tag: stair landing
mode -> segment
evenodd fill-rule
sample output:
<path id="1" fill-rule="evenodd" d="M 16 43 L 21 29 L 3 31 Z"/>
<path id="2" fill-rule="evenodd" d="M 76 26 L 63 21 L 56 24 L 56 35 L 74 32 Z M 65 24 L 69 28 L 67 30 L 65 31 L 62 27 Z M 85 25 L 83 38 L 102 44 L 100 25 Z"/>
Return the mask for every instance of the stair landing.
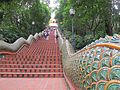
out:
<path id="1" fill-rule="evenodd" d="M 0 90 L 67 90 L 66 84 L 64 78 L 1 78 L 0 81 Z"/>

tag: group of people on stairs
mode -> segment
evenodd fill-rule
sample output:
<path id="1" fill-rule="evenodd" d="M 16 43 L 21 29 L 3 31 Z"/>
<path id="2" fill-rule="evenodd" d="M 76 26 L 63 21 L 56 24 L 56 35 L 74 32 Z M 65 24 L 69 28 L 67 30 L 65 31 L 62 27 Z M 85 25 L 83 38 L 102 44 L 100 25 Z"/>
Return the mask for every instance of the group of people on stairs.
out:
<path id="1" fill-rule="evenodd" d="M 43 35 L 46 40 L 49 40 L 49 37 L 50 31 L 47 27 L 44 31 Z"/>
<path id="2" fill-rule="evenodd" d="M 45 29 L 43 33 L 44 39 L 49 40 L 49 38 L 50 32 L 54 30 L 55 39 L 55 43 L 57 38 L 58 40 L 58 35 L 56 29 L 57 28 L 51 28 L 49 27 Z"/>

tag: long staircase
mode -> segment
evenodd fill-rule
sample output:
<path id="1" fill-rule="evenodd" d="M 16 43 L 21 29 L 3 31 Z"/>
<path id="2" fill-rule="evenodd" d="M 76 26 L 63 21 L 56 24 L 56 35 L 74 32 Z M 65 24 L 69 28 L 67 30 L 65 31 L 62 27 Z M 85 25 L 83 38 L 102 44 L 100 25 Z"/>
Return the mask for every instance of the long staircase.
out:
<path id="1" fill-rule="evenodd" d="M 58 42 L 56 39 L 54 33 L 56 32 L 53 30 L 51 31 L 50 32 L 49 38 L 48 40 L 43 37 L 35 41 L 29 46 L 25 46 L 14 55 L 7 55 L 3 58 L 0 59 L 0 77 L 3 79 L 0 79 L 0 90 L 66 90 L 67 88 L 64 78 L 63 71 L 62 62 L 61 58 L 62 59 L 61 53 L 59 49 Z"/>
<path id="2" fill-rule="evenodd" d="M 74 52 L 73 47 L 72 49 L 71 45 L 67 39 L 63 39 L 59 31 L 58 30 L 51 30 L 50 33 L 49 38 L 45 39 L 43 36 L 42 31 L 38 36 L 37 32 L 34 36 L 30 35 L 27 40 L 21 39 L 17 40 L 16 42 L 11 45 L 6 43 L 2 41 L 0 41 L 0 90 L 120 90 L 120 35 L 116 34 L 112 36 L 106 36 L 105 38 L 101 38 L 90 44 L 85 46 L 84 48 L 76 52 Z M 59 37 L 58 40 L 55 37 L 55 35 L 56 31 Z M 18 45 L 18 44 L 20 40 L 20 43 L 18 47 L 15 46 Z M 20 49 L 16 52 L 17 48 L 19 48 Z"/>

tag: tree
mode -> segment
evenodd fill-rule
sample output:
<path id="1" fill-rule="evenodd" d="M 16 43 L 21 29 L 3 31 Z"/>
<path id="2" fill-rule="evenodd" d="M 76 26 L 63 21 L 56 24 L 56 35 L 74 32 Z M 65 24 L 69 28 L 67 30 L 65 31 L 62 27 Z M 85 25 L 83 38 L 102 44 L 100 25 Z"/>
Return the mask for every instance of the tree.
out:
<path id="1" fill-rule="evenodd" d="M 119 10 L 118 9 L 120 9 L 119 4 L 120 6 L 119 0 L 75 0 L 68 0 L 65 2 L 64 0 L 60 0 L 60 7 L 56 13 L 56 17 L 60 23 L 61 21 L 63 25 L 59 24 L 62 28 L 63 29 L 67 31 L 71 31 L 71 21 L 69 13 L 69 9 L 73 6 L 76 12 L 75 16 L 74 17 L 74 26 L 75 32 L 76 34 L 81 36 L 84 39 L 83 42 L 79 42 L 82 44 L 85 43 L 85 44 L 90 44 L 89 39 L 91 39 L 91 41 L 97 39 L 101 37 L 103 37 L 107 34 L 108 35 L 113 35 L 113 33 L 118 33 L 119 31 L 120 26 L 119 23 L 120 18 L 119 14 Z M 115 5 L 117 5 L 117 10 L 116 8 L 115 10 Z M 87 42 L 88 40 L 88 43 Z"/>
<path id="2" fill-rule="evenodd" d="M 37 32 L 41 32 L 45 27 L 48 23 L 50 18 L 50 14 L 49 10 L 50 11 L 47 5 L 45 4 L 44 4 L 38 0 L 4 0 L 0 1 L 0 7 L 1 5 L 0 10 L 0 33 L 3 37 L 5 41 L 9 42 L 13 42 L 18 38 L 22 36 L 22 37 L 27 38 L 29 34 L 33 34 Z M 34 27 L 32 24 L 33 20 L 35 22 Z"/>

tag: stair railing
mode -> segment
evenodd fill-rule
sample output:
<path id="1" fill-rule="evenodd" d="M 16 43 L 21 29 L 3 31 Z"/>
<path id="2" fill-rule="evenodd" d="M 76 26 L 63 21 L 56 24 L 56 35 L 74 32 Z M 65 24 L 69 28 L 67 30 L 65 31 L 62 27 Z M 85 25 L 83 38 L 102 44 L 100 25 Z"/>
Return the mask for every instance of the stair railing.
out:
<path id="1" fill-rule="evenodd" d="M 65 75 L 69 80 L 75 88 L 75 89 L 82 90 L 86 90 L 91 89 L 100 90 L 104 88 L 105 88 L 104 90 L 106 90 L 106 88 L 108 88 L 110 89 L 111 87 L 116 89 L 117 88 L 120 86 L 120 74 L 117 72 L 120 72 L 120 35 L 117 35 L 117 40 L 118 44 L 114 39 L 115 37 L 113 36 L 114 38 L 107 36 L 105 39 L 107 39 L 108 40 L 104 41 L 104 38 L 98 39 L 100 40 L 95 41 L 98 42 L 96 43 L 93 43 L 74 53 L 71 50 L 71 48 L 69 44 L 70 44 L 68 40 L 64 39 L 60 36 L 59 40 L 62 51 L 63 66 Z M 99 42 L 99 41 L 103 41 L 102 43 L 98 43 Z M 58 32 L 59 34 L 57 35 L 60 35 L 59 31 Z M 64 42 L 61 42 L 62 41 Z"/>
<path id="2" fill-rule="evenodd" d="M 11 44 L 4 41 L 0 40 L 0 54 L 14 54 L 20 50 L 25 46 L 27 46 L 31 44 L 32 42 L 36 40 L 43 35 L 43 32 L 38 34 L 37 32 L 34 36 L 32 35 L 30 35 L 27 40 L 22 37 L 18 39 L 13 43 Z"/>

